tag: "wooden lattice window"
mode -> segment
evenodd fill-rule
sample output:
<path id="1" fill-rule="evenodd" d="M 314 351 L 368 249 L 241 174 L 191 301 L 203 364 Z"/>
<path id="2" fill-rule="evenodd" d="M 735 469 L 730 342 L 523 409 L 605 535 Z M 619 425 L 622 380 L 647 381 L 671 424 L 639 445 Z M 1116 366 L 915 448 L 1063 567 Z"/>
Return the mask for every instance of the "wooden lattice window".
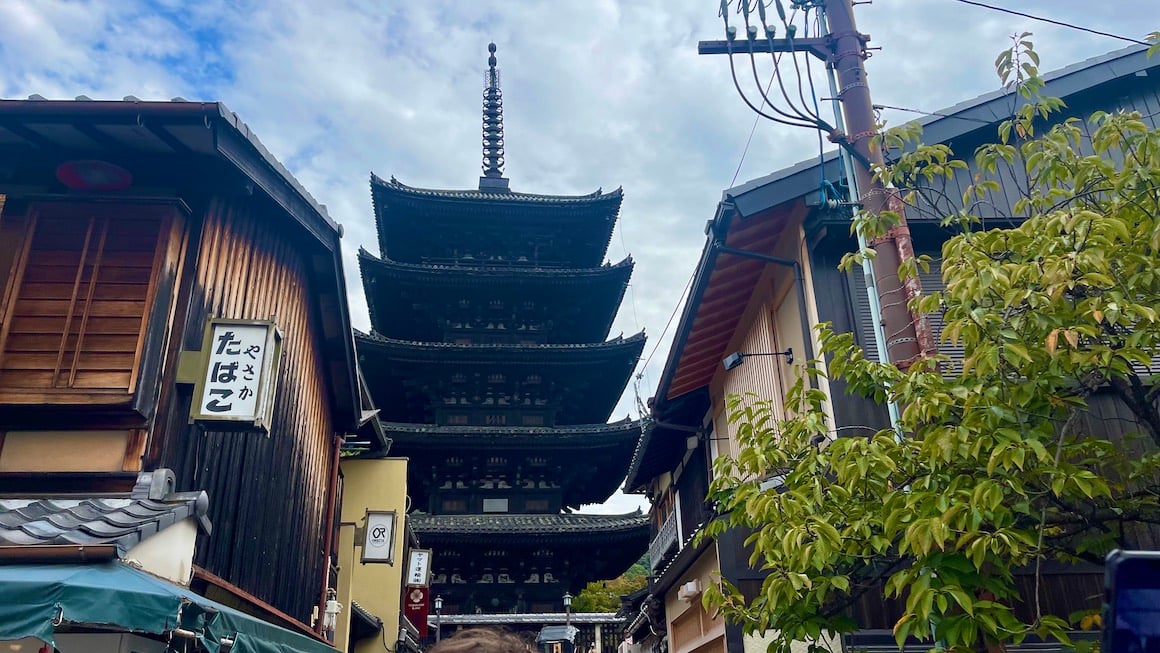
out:
<path id="1" fill-rule="evenodd" d="M 69 393 L 112 393 L 125 396 L 135 391 L 140 359 L 157 288 L 158 277 L 172 237 L 174 209 L 158 205 L 50 204 L 37 205 L 20 215 L 0 215 L 0 233 L 12 255 L 0 263 L 5 266 L 3 294 L 0 304 L 0 393 L 16 393 L 54 403 Z"/>

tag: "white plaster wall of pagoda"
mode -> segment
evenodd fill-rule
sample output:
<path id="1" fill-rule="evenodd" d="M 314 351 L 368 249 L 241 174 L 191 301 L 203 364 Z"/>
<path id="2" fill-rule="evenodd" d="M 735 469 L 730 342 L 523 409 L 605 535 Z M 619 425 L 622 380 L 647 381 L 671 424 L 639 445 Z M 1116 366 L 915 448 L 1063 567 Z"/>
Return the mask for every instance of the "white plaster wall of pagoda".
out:
<path id="1" fill-rule="evenodd" d="M 152 574 L 187 587 L 192 579 L 194 550 L 198 531 L 195 519 L 185 519 L 144 540 L 126 552 L 123 561 L 131 563 Z"/>

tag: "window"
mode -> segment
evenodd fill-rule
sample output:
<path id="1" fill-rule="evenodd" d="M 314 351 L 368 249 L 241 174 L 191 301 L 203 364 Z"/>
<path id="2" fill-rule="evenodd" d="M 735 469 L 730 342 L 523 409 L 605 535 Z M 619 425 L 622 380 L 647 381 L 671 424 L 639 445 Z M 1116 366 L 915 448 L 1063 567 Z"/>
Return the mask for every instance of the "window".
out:
<path id="1" fill-rule="evenodd" d="M 549 501 L 546 499 L 526 499 L 524 503 L 525 512 L 549 512 Z"/>
<path id="2" fill-rule="evenodd" d="M 467 503 L 465 499 L 445 498 L 441 502 L 442 512 L 445 514 L 458 514 L 467 512 Z"/>
<path id="3" fill-rule="evenodd" d="M 461 426 L 468 425 L 468 416 L 465 414 L 451 414 L 447 416 L 446 423 L 453 426 Z"/>
<path id="4" fill-rule="evenodd" d="M 46 203 L 31 206 L 23 216 L 0 215 L 0 275 L 4 282 L 0 334 L 0 391 L 67 393 L 71 392 L 132 394 L 136 389 L 139 358 L 156 298 L 158 273 L 164 261 L 171 236 L 174 212 L 170 206 Z"/>
<path id="5" fill-rule="evenodd" d="M 545 422 L 543 414 L 522 415 L 522 424 L 525 426 L 543 426 Z"/>
<path id="6" fill-rule="evenodd" d="M 485 498 L 483 501 L 483 513 L 507 513 L 509 502 L 507 498 Z"/>

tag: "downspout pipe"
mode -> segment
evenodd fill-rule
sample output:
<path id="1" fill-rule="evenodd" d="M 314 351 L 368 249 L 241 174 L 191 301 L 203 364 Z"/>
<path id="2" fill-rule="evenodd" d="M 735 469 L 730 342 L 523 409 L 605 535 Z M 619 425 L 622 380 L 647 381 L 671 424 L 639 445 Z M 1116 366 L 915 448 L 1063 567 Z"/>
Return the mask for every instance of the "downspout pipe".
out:
<path id="1" fill-rule="evenodd" d="M 805 350 L 806 360 L 811 362 L 815 357 L 812 334 L 809 323 L 804 282 L 804 276 L 800 262 L 790 259 L 786 259 L 757 252 L 735 248 L 725 245 L 718 235 L 714 234 L 713 248 L 720 254 L 726 254 L 760 261 L 793 269 L 796 293 L 799 307 L 799 315 Z M 810 388 L 817 389 L 817 382 L 815 376 L 809 375 Z"/>
<path id="2" fill-rule="evenodd" d="M 318 616 L 314 625 L 314 631 L 319 637 L 323 636 L 324 625 L 323 612 L 326 606 L 330 587 L 331 557 L 333 547 L 334 523 L 338 505 L 337 491 L 342 447 L 346 439 L 340 435 L 335 435 L 332 454 L 332 462 L 330 478 L 328 484 L 328 498 L 325 514 L 325 530 L 323 534 L 323 553 L 324 563 L 318 607 Z"/>

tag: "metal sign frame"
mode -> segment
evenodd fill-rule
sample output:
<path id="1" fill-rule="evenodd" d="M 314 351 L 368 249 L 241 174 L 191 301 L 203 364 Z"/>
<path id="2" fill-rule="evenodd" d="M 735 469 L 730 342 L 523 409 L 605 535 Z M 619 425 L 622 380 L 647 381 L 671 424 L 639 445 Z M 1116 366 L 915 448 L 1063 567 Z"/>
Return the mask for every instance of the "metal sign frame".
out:
<path id="1" fill-rule="evenodd" d="M 197 375 L 194 381 L 193 404 L 190 411 L 190 423 L 200 423 L 226 429 L 257 429 L 269 435 L 276 396 L 283 349 L 283 336 L 274 318 L 268 320 L 247 320 L 220 318 L 210 318 L 205 325 L 201 352 L 197 352 Z M 257 374 L 256 396 L 253 412 L 242 414 L 224 414 L 205 411 L 207 384 L 211 371 L 210 367 L 215 355 L 213 351 L 219 333 L 231 326 L 252 328 L 259 327 L 265 330 L 261 351 L 262 359 Z"/>
<path id="2" fill-rule="evenodd" d="M 361 564 L 384 563 L 393 565 L 395 556 L 395 537 L 397 525 L 397 512 L 393 510 L 371 510 L 367 509 L 365 517 L 365 524 L 362 530 L 362 536 L 359 540 L 362 547 Z M 385 544 L 377 544 L 380 540 Z"/>

